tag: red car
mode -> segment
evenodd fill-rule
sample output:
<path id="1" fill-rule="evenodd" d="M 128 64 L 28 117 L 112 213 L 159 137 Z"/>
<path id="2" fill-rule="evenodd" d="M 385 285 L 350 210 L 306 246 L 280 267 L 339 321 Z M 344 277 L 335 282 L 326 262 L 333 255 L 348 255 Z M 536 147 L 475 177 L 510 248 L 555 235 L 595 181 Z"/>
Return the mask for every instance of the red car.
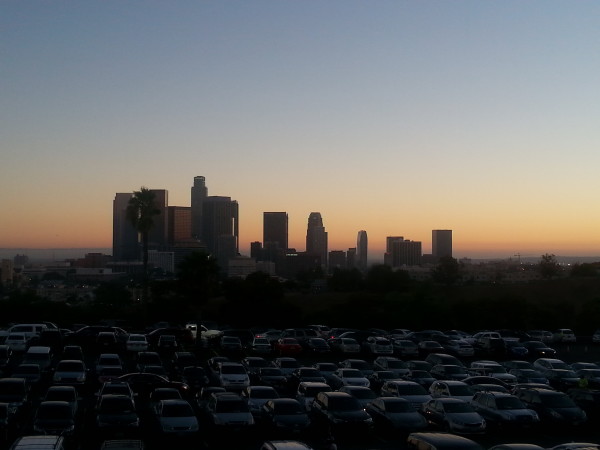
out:
<path id="1" fill-rule="evenodd" d="M 302 351 L 302 347 L 295 338 L 280 338 L 275 344 L 274 348 L 276 353 L 280 355 L 294 355 L 299 353 Z"/>

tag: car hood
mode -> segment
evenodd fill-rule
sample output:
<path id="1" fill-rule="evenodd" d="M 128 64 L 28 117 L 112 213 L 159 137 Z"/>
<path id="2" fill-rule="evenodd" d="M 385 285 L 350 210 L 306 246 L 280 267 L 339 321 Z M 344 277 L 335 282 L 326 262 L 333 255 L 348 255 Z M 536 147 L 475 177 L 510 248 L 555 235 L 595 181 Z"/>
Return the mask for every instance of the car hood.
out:
<path id="1" fill-rule="evenodd" d="M 422 415 L 417 412 L 404 412 L 402 413 L 388 413 L 387 416 L 393 425 L 398 428 L 418 429 L 427 428 L 427 421 Z"/>

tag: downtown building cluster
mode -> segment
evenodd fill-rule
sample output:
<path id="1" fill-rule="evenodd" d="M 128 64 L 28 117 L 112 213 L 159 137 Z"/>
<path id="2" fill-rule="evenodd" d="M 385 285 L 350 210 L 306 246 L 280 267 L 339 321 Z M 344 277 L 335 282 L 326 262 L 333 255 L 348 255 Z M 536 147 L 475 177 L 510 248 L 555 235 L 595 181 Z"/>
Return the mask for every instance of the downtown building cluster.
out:
<path id="1" fill-rule="evenodd" d="M 295 278 L 299 272 L 319 269 L 332 272 L 336 269 L 357 269 L 364 272 L 368 269 L 368 236 L 365 230 L 358 231 L 356 246 L 345 251 L 328 249 L 328 235 L 320 212 L 310 212 L 307 224 L 305 252 L 288 246 L 288 213 L 279 211 L 263 213 L 263 240 L 252 242 L 250 246 L 250 257 L 239 255 L 239 207 L 237 202 L 226 196 L 209 196 L 204 176 L 196 176 L 191 189 L 190 206 L 172 206 L 168 204 L 168 191 L 163 189 L 150 189 L 155 195 L 156 206 L 160 212 L 154 219 L 154 224 L 149 235 L 149 263 L 169 272 L 174 272 L 177 266 L 186 256 L 195 251 L 203 251 L 215 258 L 222 271 L 228 276 L 244 276 L 258 270 L 285 278 Z M 435 263 L 443 256 L 452 256 L 452 230 L 432 230 L 432 255 L 422 255 L 421 242 L 408 240 L 400 236 L 387 236 L 384 263 L 394 268 L 416 266 L 426 263 Z M 140 258 L 140 246 L 138 233 L 126 216 L 126 210 L 133 193 L 117 193 L 113 202 L 113 264 L 126 271 L 127 265 L 136 264 Z"/>

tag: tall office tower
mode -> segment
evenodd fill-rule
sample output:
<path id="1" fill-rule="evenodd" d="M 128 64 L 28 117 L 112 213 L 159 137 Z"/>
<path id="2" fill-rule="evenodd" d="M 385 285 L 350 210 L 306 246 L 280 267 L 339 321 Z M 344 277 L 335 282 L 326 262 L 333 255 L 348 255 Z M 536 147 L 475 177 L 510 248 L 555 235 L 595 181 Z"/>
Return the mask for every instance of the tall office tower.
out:
<path id="1" fill-rule="evenodd" d="M 276 243 L 279 248 L 285 251 L 288 247 L 288 216 L 286 212 L 263 212 L 263 245 L 266 247 L 268 243 Z"/>
<path id="2" fill-rule="evenodd" d="M 416 266 L 421 264 L 422 249 L 422 245 L 420 241 L 401 240 L 403 241 L 397 241 L 392 243 L 392 267 L 411 266 Z"/>
<path id="3" fill-rule="evenodd" d="M 174 246 L 176 242 L 188 241 L 192 238 L 191 221 L 191 207 L 173 206 L 168 206 L 167 210 L 168 214 L 168 242 L 169 246 Z"/>
<path id="4" fill-rule="evenodd" d="M 239 228 L 238 203 L 229 197 L 219 196 L 208 196 L 203 203 L 202 219 L 202 239 L 206 246 L 209 253 L 217 257 L 218 254 L 223 259 L 224 252 L 219 252 L 219 242 L 223 243 L 227 242 L 227 248 L 231 249 L 231 240 L 225 240 L 220 237 L 235 237 L 235 243 L 234 248 L 236 254 L 239 252 Z M 231 257 L 237 256 L 234 254 Z"/>
<path id="5" fill-rule="evenodd" d="M 194 179 L 194 184 L 191 189 L 191 216 L 192 236 L 196 239 L 202 240 L 202 231 L 203 221 L 202 217 L 203 213 L 203 204 L 208 194 L 207 188 L 205 184 L 205 176 L 196 176 Z"/>
<path id="6" fill-rule="evenodd" d="M 346 268 L 350 270 L 356 268 L 356 248 L 349 248 L 346 254 Z"/>
<path id="7" fill-rule="evenodd" d="M 404 241 L 404 238 L 401 236 L 387 236 L 386 239 L 386 251 L 384 255 L 384 264 L 388 266 L 393 267 L 394 266 L 393 261 L 392 249 L 394 243 Z"/>
<path id="8" fill-rule="evenodd" d="M 126 211 L 129 201 L 133 197 L 133 193 L 116 193 L 113 203 L 113 261 L 130 261 L 139 259 L 138 233 L 135 228 L 127 218 Z"/>
<path id="9" fill-rule="evenodd" d="M 368 243 L 367 232 L 363 230 L 358 232 L 357 239 L 356 256 L 357 262 L 357 266 L 359 270 L 365 272 L 367 269 L 367 263 Z"/>
<path id="10" fill-rule="evenodd" d="M 161 251 L 165 251 L 168 245 L 168 191 L 163 189 L 150 189 L 155 195 L 155 204 L 160 213 L 153 217 L 153 225 L 148 235 L 149 243 L 149 249 Z"/>
<path id="11" fill-rule="evenodd" d="M 308 219 L 306 242 L 306 253 L 320 256 L 321 260 L 321 265 L 326 268 L 327 264 L 328 236 L 323 225 L 321 214 L 318 212 L 311 212 Z"/>
<path id="12" fill-rule="evenodd" d="M 452 230 L 432 230 L 432 255 L 435 261 L 439 261 L 440 258 L 447 256 L 452 257 Z"/>

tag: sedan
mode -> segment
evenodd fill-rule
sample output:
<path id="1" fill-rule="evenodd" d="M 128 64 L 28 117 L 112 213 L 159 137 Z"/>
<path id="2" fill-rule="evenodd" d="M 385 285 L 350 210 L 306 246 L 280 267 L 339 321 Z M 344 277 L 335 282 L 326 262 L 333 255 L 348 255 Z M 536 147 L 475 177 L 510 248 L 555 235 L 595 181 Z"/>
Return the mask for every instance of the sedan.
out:
<path id="1" fill-rule="evenodd" d="M 305 410 L 298 400 L 289 398 L 280 398 L 267 401 L 262 407 L 261 412 L 262 421 L 265 426 L 276 432 L 282 433 L 291 432 L 301 432 L 310 426 L 310 420 Z"/>
<path id="2" fill-rule="evenodd" d="M 429 423 L 440 427 L 447 431 L 459 434 L 482 433 L 485 431 L 486 423 L 482 416 L 476 412 L 470 404 L 458 399 L 448 398 L 441 398 L 439 399 L 434 399 L 428 402 L 423 406 L 421 411 Z"/>
<path id="3" fill-rule="evenodd" d="M 163 434 L 168 434 L 187 435 L 195 433 L 199 430 L 198 420 L 191 406 L 187 401 L 179 399 L 173 399 L 169 400 L 160 400 L 154 409 L 155 414 L 160 430 Z"/>
<path id="4" fill-rule="evenodd" d="M 391 397 L 378 397 L 366 405 L 366 410 L 373 419 L 375 426 L 387 430 L 415 431 L 424 430 L 427 426 L 427 421 L 421 414 L 414 409 L 410 402 L 403 398 Z"/>

